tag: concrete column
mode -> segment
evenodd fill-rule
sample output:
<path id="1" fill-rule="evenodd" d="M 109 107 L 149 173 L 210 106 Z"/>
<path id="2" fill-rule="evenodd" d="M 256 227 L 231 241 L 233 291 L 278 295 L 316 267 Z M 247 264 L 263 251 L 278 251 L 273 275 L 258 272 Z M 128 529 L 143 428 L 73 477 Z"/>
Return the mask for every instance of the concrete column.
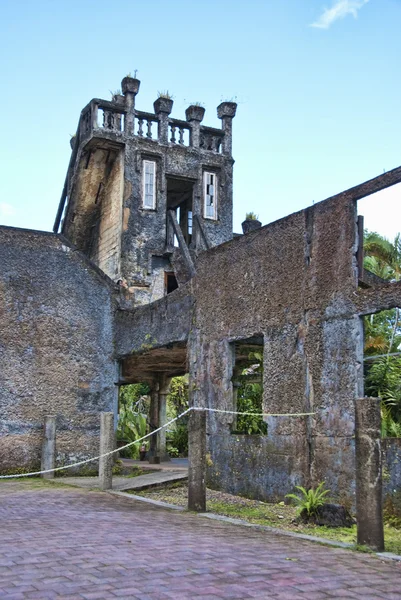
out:
<path id="1" fill-rule="evenodd" d="M 191 411 L 189 414 L 188 428 L 189 458 L 188 488 L 188 509 L 197 512 L 206 512 L 206 411 Z"/>
<path id="2" fill-rule="evenodd" d="M 217 112 L 218 118 L 222 120 L 222 128 L 224 132 L 223 147 L 223 154 L 231 156 L 232 152 L 232 119 L 235 117 L 237 105 L 235 102 L 222 102 L 217 108 Z"/>
<path id="3" fill-rule="evenodd" d="M 127 92 L 125 96 L 125 105 L 126 111 L 124 123 L 124 132 L 128 135 L 132 135 L 134 131 L 134 123 L 135 115 L 134 111 L 135 107 L 135 98 L 134 94 Z"/>
<path id="4" fill-rule="evenodd" d="M 100 456 L 115 449 L 114 418 L 113 412 L 102 412 L 100 416 Z M 99 459 L 99 485 L 100 489 L 105 490 L 112 488 L 112 472 L 114 460 L 114 455 L 110 455 Z"/>
<path id="5" fill-rule="evenodd" d="M 173 104 L 173 99 L 166 97 L 159 97 L 154 103 L 154 110 L 158 118 L 158 139 L 159 143 L 166 144 L 169 142 L 169 116 L 172 110 Z"/>
<path id="6" fill-rule="evenodd" d="M 356 400 L 355 409 L 355 438 L 356 460 L 356 499 L 357 521 L 357 542 L 378 551 L 384 550 L 384 539 L 382 501 L 382 477 L 380 424 L 381 426 L 380 399 L 376 398 L 362 398 Z"/>
<path id="7" fill-rule="evenodd" d="M 186 120 L 190 123 L 191 127 L 190 132 L 190 146 L 197 148 L 199 148 L 200 144 L 200 124 L 204 118 L 205 110 L 202 106 L 190 105 L 186 110 Z"/>
<path id="8" fill-rule="evenodd" d="M 140 81 L 135 77 L 127 76 L 122 80 L 121 85 L 122 92 L 125 97 L 125 107 L 126 111 L 124 125 L 124 132 L 128 135 L 132 135 L 134 132 L 135 108 L 135 98 L 138 92 L 140 87 Z"/>
<path id="9" fill-rule="evenodd" d="M 150 395 L 151 396 L 149 416 L 150 426 L 150 432 L 156 430 L 159 426 L 159 384 L 157 381 L 152 387 Z M 150 436 L 149 441 L 150 445 L 148 455 L 150 464 L 160 464 L 160 457 L 158 444 L 159 442 L 159 437 L 156 433 L 155 435 Z"/>
<path id="10" fill-rule="evenodd" d="M 170 378 L 162 377 L 160 381 L 158 399 L 158 417 L 159 427 L 163 425 L 167 422 L 167 397 L 169 390 Z M 166 440 L 166 429 L 162 429 L 157 435 L 158 439 L 158 445 L 160 460 L 164 462 L 171 461 L 167 451 Z"/>
<path id="11" fill-rule="evenodd" d="M 41 461 L 41 470 L 53 469 L 55 466 L 55 458 L 56 424 L 56 416 L 46 416 L 44 422 L 44 430 Z M 42 474 L 41 477 L 45 479 L 54 479 L 54 472 Z"/>

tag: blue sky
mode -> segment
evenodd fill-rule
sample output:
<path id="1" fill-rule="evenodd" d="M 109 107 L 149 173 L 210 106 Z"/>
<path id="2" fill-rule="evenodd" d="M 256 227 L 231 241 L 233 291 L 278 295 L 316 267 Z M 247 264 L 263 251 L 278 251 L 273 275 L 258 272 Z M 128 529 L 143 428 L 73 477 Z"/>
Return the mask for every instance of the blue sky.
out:
<path id="1" fill-rule="evenodd" d="M 253 210 L 265 224 L 371 178 L 401 164 L 401 82 L 399 62 L 401 54 L 401 0 L 205 0 L 198 2 L 179 0 L 17 0 L 0 0 L 0 81 L 2 129 L 0 195 L 0 224 L 51 230 L 70 154 L 69 138 L 75 131 L 80 110 L 93 97 L 111 98 L 109 90 L 119 89 L 121 78 L 137 69 L 141 85 L 136 107 L 149 111 L 158 91 L 168 89 L 175 97 L 173 116 L 183 119 L 186 105 L 199 100 L 206 106 L 205 125 L 220 126 L 215 107 L 224 99 L 237 98 L 238 109 L 234 124 L 233 154 L 235 158 L 234 201 L 235 231 L 239 231 L 245 212 Z M 392 237 L 399 229 L 401 185 L 370 201 L 360 202 L 368 226 Z"/>

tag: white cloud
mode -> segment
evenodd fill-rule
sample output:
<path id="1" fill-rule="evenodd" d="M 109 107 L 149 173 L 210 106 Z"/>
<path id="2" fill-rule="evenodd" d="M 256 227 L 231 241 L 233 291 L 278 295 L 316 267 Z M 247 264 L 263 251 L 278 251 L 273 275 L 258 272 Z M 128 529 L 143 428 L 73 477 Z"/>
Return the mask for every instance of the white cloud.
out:
<path id="1" fill-rule="evenodd" d="M 320 16 L 317 21 L 311 24 L 312 27 L 323 29 L 327 29 L 336 21 L 349 15 L 353 15 L 357 19 L 358 12 L 363 6 L 369 2 L 369 0 L 336 0 L 330 8 L 326 8 Z"/>
<path id="2" fill-rule="evenodd" d="M 0 218 L 4 218 L 8 217 L 13 216 L 16 214 L 14 207 L 9 204 L 4 202 L 0 202 Z"/>

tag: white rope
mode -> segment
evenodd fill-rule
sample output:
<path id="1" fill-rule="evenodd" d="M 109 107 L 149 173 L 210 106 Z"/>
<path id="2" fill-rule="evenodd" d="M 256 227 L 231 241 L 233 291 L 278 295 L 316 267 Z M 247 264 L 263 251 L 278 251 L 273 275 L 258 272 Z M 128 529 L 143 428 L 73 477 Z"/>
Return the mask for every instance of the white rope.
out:
<path id="1" fill-rule="evenodd" d="M 292 417 L 311 416 L 316 414 L 315 412 L 303 413 L 262 413 L 244 412 L 230 411 L 226 410 L 209 408 L 199 407 L 193 407 L 193 410 L 198 411 L 206 411 L 236 415 L 243 415 L 265 417 Z"/>
<path id="2" fill-rule="evenodd" d="M 23 477 L 38 476 L 43 474 L 65 470 L 74 467 L 79 466 L 93 462 L 119 452 L 150 437 L 178 420 L 187 414 L 192 411 L 206 411 L 230 414 L 258 416 L 289 417 L 310 416 L 316 413 L 290 413 L 284 414 L 262 413 L 255 413 L 231 411 L 202 407 L 191 407 L 170 421 L 142 437 L 121 447 L 98 456 L 80 461 L 72 464 L 45 470 L 20 474 L 4 475 L 0 475 L 0 479 L 22 478 Z"/>
<path id="3" fill-rule="evenodd" d="M 137 444 L 149 437 L 157 433 L 164 428 L 169 426 L 174 422 L 181 418 L 192 410 L 192 408 L 189 408 L 178 416 L 170 421 L 164 425 L 154 430 L 148 434 L 140 438 L 121 447 L 111 451 L 95 457 L 67 465 L 46 470 L 27 473 L 22 474 L 4 475 L 0 476 L 0 479 L 5 479 L 26 477 L 39 475 L 47 473 L 59 471 L 89 463 L 95 461 L 113 454 L 119 452 L 124 449 L 135 444 Z"/>

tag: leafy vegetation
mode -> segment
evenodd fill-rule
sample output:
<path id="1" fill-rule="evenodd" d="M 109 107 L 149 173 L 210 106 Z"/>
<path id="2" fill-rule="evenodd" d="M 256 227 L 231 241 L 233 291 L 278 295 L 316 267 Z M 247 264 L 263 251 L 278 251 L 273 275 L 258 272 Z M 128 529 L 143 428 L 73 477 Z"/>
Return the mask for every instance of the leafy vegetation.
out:
<path id="1" fill-rule="evenodd" d="M 117 440 L 123 444 L 126 444 L 137 440 L 145 435 L 148 431 L 147 422 L 148 409 L 149 402 L 148 397 L 149 389 L 147 385 L 143 384 L 130 384 L 120 387 L 119 402 L 119 416 L 117 432 Z M 131 446 L 121 451 L 120 455 L 125 458 L 139 458 L 139 445 L 134 444 Z"/>
<path id="2" fill-rule="evenodd" d="M 174 99 L 174 96 L 167 90 L 163 91 L 158 91 L 157 96 L 157 98 L 172 100 Z"/>
<path id="3" fill-rule="evenodd" d="M 247 364 L 242 370 L 239 379 L 239 387 L 237 387 L 237 401 L 236 410 L 240 413 L 248 413 L 237 415 L 236 425 L 233 429 L 233 433 L 252 435 L 265 435 L 267 432 L 267 426 L 261 415 L 263 411 L 263 385 L 258 380 L 263 380 L 263 350 L 259 351 L 249 352 Z"/>
<path id="4" fill-rule="evenodd" d="M 365 394 L 382 398 L 382 437 L 401 437 L 401 323 L 399 307 L 366 316 L 364 320 L 365 340 Z M 365 231 L 364 242 L 364 268 L 385 280 L 393 282 L 401 280 L 401 239 L 399 233 L 392 242 L 375 232 Z"/>
<path id="5" fill-rule="evenodd" d="M 291 493 L 285 496 L 293 501 L 296 506 L 298 514 L 305 512 L 308 517 L 315 515 L 318 508 L 324 504 L 326 500 L 326 496 L 330 493 L 330 490 L 324 489 L 325 483 L 324 481 L 318 485 L 316 489 L 312 488 L 308 490 L 301 486 L 294 486 L 300 491 L 299 495 Z"/>
<path id="6" fill-rule="evenodd" d="M 247 212 L 245 218 L 247 220 L 258 220 L 259 217 L 260 216 L 255 213 L 251 211 L 252 212 Z"/>
<path id="7" fill-rule="evenodd" d="M 170 390 L 167 399 L 167 414 L 169 421 L 184 412 L 188 407 L 188 376 L 182 376 L 173 378 L 170 385 Z M 188 417 L 185 416 L 172 425 L 171 429 L 167 431 L 167 449 L 171 457 L 188 456 Z"/>
<path id="8" fill-rule="evenodd" d="M 207 510 L 220 515 L 241 519 L 252 523 L 281 529 L 351 544 L 355 550 L 366 550 L 357 546 L 357 534 L 356 525 L 348 528 L 333 528 L 311 524 L 299 523 L 295 520 L 296 514 L 296 507 L 279 503 L 267 503 L 228 494 L 219 491 L 207 489 Z M 186 507 L 188 490 L 187 485 L 175 483 L 158 488 L 134 493 L 147 497 Z M 390 520 L 386 519 L 384 531 L 386 551 L 401 555 L 401 531 L 392 525 Z"/>
<path id="9" fill-rule="evenodd" d="M 234 433 L 240 433 L 250 435 L 265 435 L 267 432 L 267 426 L 260 415 L 263 411 L 262 402 L 262 385 L 258 383 L 251 383 L 243 382 L 237 392 L 237 411 L 249 414 L 237 415 L 237 421 Z"/>
<path id="10" fill-rule="evenodd" d="M 149 410 L 150 406 L 149 387 L 145 384 L 130 384 L 120 387 L 119 404 L 119 419 L 117 431 L 117 439 L 120 445 L 124 445 L 140 438 L 149 433 Z M 167 421 L 171 420 L 183 412 L 188 408 L 188 376 L 173 378 L 170 385 L 170 390 L 167 396 Z M 188 442 L 187 417 L 183 417 L 180 421 L 174 423 L 166 433 L 167 449 L 171 457 L 188 456 Z M 139 458 L 139 443 L 121 451 L 120 455 L 125 458 Z"/>

